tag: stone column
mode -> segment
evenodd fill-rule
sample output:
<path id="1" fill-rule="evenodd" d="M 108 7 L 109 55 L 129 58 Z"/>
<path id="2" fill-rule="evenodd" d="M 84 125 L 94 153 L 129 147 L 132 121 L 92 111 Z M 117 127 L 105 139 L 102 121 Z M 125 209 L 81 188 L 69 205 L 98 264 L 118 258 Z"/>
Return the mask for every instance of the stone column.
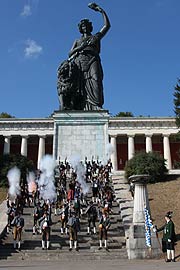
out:
<path id="1" fill-rule="evenodd" d="M 4 140 L 4 149 L 3 153 L 5 154 L 9 154 L 10 152 L 10 142 L 11 136 L 6 136 Z"/>
<path id="2" fill-rule="evenodd" d="M 150 213 L 149 201 L 148 196 L 147 186 L 147 182 L 149 179 L 149 175 L 147 175 L 137 176 L 139 175 L 132 177 L 132 181 L 133 181 L 135 185 L 134 199 L 134 203 L 133 220 L 133 224 L 140 224 L 144 223 L 145 218 L 144 215 L 144 211 L 145 205 L 149 212 Z"/>
<path id="3" fill-rule="evenodd" d="M 22 137 L 21 146 L 21 155 L 27 157 L 27 142 L 28 136 L 24 136 Z"/>
<path id="4" fill-rule="evenodd" d="M 39 142 L 38 155 L 38 159 L 37 168 L 40 169 L 40 162 L 42 158 L 45 154 L 45 136 L 41 136 L 40 138 L 39 136 Z"/>
<path id="5" fill-rule="evenodd" d="M 164 159 L 166 159 L 166 166 L 168 170 L 172 169 L 172 165 L 171 156 L 170 148 L 169 135 L 163 135 L 163 141 L 164 155 Z"/>
<path id="6" fill-rule="evenodd" d="M 130 227 L 129 232 L 129 237 L 126 242 L 126 246 L 129 260 L 130 259 L 140 259 L 157 257 L 161 254 L 161 250 L 158 243 L 157 238 L 154 232 L 151 232 L 151 249 L 149 250 L 146 245 L 145 226 L 145 214 L 144 210 L 145 206 L 149 211 L 149 215 L 150 213 L 148 195 L 147 187 L 147 183 L 149 179 L 149 175 L 134 175 L 129 178 L 129 180 L 133 182 L 135 185 L 134 207 L 133 214 L 133 221 Z"/>
<path id="7" fill-rule="evenodd" d="M 129 161 L 132 157 L 133 158 L 135 152 L 134 139 L 134 135 L 129 135 L 128 138 L 128 159 Z"/>
<path id="8" fill-rule="evenodd" d="M 111 155 L 111 159 L 113 170 L 113 171 L 117 171 L 118 167 L 117 166 L 117 145 L 116 140 L 117 136 L 111 136 L 111 144 L 113 148 L 113 153 Z"/>
<path id="9" fill-rule="evenodd" d="M 150 134 L 144 136 L 146 136 L 146 153 L 151 152 L 152 152 L 152 135 L 148 135 Z"/>
<path id="10" fill-rule="evenodd" d="M 53 159 L 58 161 L 59 159 L 59 154 L 57 148 L 58 150 L 58 127 L 56 122 L 54 122 L 54 129 L 53 144 Z"/>

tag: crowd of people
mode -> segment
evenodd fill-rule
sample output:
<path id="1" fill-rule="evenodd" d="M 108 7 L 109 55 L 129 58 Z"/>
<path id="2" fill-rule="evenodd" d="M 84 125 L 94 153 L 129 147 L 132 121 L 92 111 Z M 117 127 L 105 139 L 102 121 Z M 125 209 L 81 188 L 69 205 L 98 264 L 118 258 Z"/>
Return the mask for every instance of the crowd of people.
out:
<path id="1" fill-rule="evenodd" d="M 33 192 L 29 192 L 28 185 L 21 185 L 21 194 L 17 196 L 15 201 L 11 202 L 7 197 L 7 209 L 8 221 L 7 231 L 8 233 L 13 226 L 13 231 L 14 241 L 13 245 L 15 249 L 18 242 L 18 248 L 20 251 L 21 245 L 21 235 L 24 224 L 24 220 L 22 216 L 24 207 L 33 207 L 33 221 L 32 234 L 41 234 L 42 238 L 42 249 L 50 249 L 51 229 L 53 222 L 53 215 L 57 217 L 60 223 L 59 233 L 62 235 L 69 235 L 69 252 L 73 248 L 78 251 L 78 234 L 81 229 L 81 222 L 85 217 L 87 220 L 87 234 L 97 234 L 97 228 L 99 231 L 99 249 L 102 249 L 102 242 L 104 238 L 104 246 L 107 251 L 108 249 L 107 244 L 108 230 L 111 224 L 110 217 L 112 210 L 112 204 L 114 197 L 114 193 L 110 181 L 112 165 L 111 161 L 109 160 L 106 165 L 102 165 L 101 162 L 85 159 L 85 161 L 82 165 L 84 169 L 83 180 L 79 181 L 78 176 L 77 168 L 75 169 L 65 160 L 64 162 L 60 161 L 57 169 L 56 170 L 55 182 L 56 190 L 56 197 L 54 200 L 44 199 L 41 195 L 40 189 L 44 187 L 38 186 L 38 178 L 40 177 L 41 171 L 37 173 Z"/>
<path id="2" fill-rule="evenodd" d="M 42 240 L 42 249 L 50 249 L 51 231 L 51 227 L 53 224 L 53 214 L 59 222 L 59 234 L 64 235 L 68 235 L 69 239 L 69 252 L 74 248 L 78 252 L 78 237 L 83 219 L 86 219 L 87 235 L 95 235 L 99 234 L 99 250 L 103 249 L 103 239 L 104 241 L 104 248 L 108 251 L 107 239 L 108 241 L 108 231 L 111 225 L 111 215 L 113 212 L 112 206 L 114 198 L 114 192 L 110 181 L 111 177 L 112 164 L 110 160 L 104 165 L 97 161 L 88 161 L 85 159 L 83 166 L 84 170 L 83 177 L 83 183 L 78 178 L 77 168 L 75 169 L 66 161 L 60 162 L 56 171 L 55 183 L 56 187 L 56 197 L 54 200 L 44 199 L 41 195 L 40 191 L 42 187 L 38 185 L 38 180 L 42 172 L 37 173 L 33 192 L 29 192 L 28 185 L 21 185 L 21 192 L 12 203 L 7 197 L 7 217 L 8 215 L 7 234 L 13 227 L 13 245 L 14 249 L 21 249 L 21 236 L 24 225 L 24 219 L 22 216 L 24 207 L 33 207 L 33 224 L 32 231 L 33 235 L 41 234 Z M 172 211 L 165 214 L 165 224 L 159 228 L 152 226 L 158 237 L 158 232 L 163 231 L 162 246 L 162 253 L 166 253 L 166 262 L 175 262 L 175 245 L 176 241 L 175 226 L 172 220 Z"/>

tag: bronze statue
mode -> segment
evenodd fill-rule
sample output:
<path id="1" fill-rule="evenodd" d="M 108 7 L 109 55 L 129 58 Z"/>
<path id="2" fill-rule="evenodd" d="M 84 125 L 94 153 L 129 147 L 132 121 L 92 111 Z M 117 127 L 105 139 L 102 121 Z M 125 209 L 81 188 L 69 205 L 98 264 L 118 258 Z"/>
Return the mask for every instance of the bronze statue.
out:
<path id="1" fill-rule="evenodd" d="M 94 3 L 90 3 L 88 6 L 92 9 L 102 14 L 104 22 L 104 25 L 101 30 L 97 33 L 93 35 L 92 32 L 93 28 L 92 23 L 87 19 L 82 19 L 78 25 L 79 30 L 82 35 L 79 39 L 75 41 L 69 55 L 68 63 L 74 63 L 72 64 L 78 68 L 76 69 L 74 68 L 73 72 L 74 76 L 70 77 L 70 82 L 76 86 L 72 89 L 71 87 L 67 87 L 67 91 L 71 98 L 70 106 L 66 106 L 67 101 L 66 101 L 62 90 L 60 85 L 58 85 L 58 91 L 63 95 L 60 96 L 61 110 L 67 109 L 67 107 L 71 107 L 69 109 L 78 110 L 101 110 L 104 103 L 103 88 L 103 72 L 101 62 L 99 55 L 100 51 L 100 42 L 111 26 L 107 15 L 101 7 Z M 58 80 L 61 81 L 61 76 L 59 72 Z M 77 99 L 80 101 L 76 103 Z"/>
<path id="2" fill-rule="evenodd" d="M 57 87 L 59 99 L 59 101 L 61 105 L 61 110 L 83 110 L 83 106 L 84 102 L 83 101 L 83 97 L 79 91 L 80 91 L 80 87 L 78 87 L 79 80 L 78 75 L 79 77 L 79 73 L 76 65 L 74 61 L 72 61 L 64 60 L 60 65 L 58 69 L 58 78 Z"/>

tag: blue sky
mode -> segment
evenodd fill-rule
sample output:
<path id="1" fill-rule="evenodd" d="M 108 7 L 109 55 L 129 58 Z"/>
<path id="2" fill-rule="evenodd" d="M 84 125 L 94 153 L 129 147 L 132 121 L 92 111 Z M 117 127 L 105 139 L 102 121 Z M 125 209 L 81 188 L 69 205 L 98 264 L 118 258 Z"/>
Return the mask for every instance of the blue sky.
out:
<path id="1" fill-rule="evenodd" d="M 109 16 L 111 24 L 111 29 L 103 39 L 101 46 L 101 57 L 104 73 L 104 91 L 105 101 L 104 108 L 114 115 L 120 111 L 130 111 L 136 116 L 142 115 L 156 117 L 174 116 L 173 107 L 173 99 L 174 87 L 180 74 L 180 47 L 179 20 L 180 0 L 100 0 L 96 2 L 103 7 Z M 88 8 L 89 0 L 0 0 L 0 31 L 1 35 L 0 52 L 0 87 L 1 91 L 0 106 L 0 112 L 7 112 L 18 118 L 25 118 L 48 117 L 53 111 L 58 109 L 59 104 L 56 86 L 56 72 L 59 64 L 66 59 L 75 39 L 80 36 L 77 25 L 82 18 L 89 18 L 93 23 L 94 33 L 100 29 L 103 23 L 101 14 Z"/>

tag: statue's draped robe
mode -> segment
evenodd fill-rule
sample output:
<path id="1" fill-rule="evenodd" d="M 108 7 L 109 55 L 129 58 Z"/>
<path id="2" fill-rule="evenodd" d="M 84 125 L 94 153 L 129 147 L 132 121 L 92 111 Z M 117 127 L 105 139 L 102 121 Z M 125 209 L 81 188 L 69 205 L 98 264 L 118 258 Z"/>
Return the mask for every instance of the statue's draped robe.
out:
<path id="1" fill-rule="evenodd" d="M 82 37 L 78 40 L 76 40 L 72 49 L 76 48 L 76 46 L 81 46 L 82 42 L 87 41 L 88 45 L 80 52 L 75 56 L 74 60 L 77 66 L 80 73 L 80 79 L 81 81 L 79 85 L 81 87 L 81 91 L 79 92 L 83 92 L 85 100 L 85 106 L 84 110 L 96 110 L 101 109 L 104 103 L 103 88 L 102 79 L 103 81 L 103 72 L 101 62 L 99 55 L 100 51 L 100 41 L 102 37 L 102 33 L 97 33 L 97 34 L 86 37 Z"/>

